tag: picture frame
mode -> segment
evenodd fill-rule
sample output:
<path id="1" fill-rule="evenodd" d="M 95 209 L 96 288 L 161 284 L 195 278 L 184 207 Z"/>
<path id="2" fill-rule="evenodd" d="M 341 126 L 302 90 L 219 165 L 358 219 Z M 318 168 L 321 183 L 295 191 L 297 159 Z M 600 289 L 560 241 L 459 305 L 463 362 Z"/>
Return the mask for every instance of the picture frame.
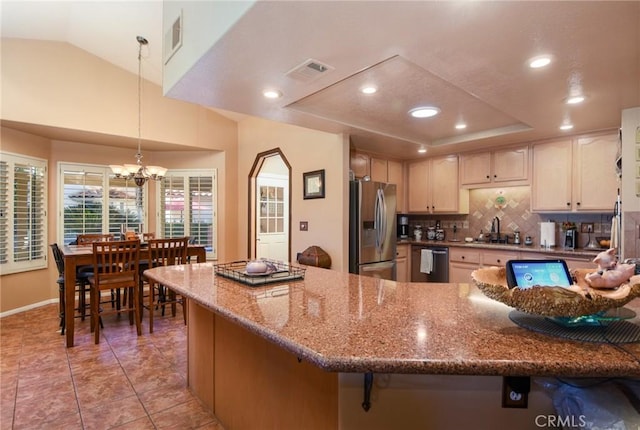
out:
<path id="1" fill-rule="evenodd" d="M 325 169 L 308 172 L 303 173 L 303 195 L 304 199 L 310 199 L 325 198 L 325 170 Z"/>

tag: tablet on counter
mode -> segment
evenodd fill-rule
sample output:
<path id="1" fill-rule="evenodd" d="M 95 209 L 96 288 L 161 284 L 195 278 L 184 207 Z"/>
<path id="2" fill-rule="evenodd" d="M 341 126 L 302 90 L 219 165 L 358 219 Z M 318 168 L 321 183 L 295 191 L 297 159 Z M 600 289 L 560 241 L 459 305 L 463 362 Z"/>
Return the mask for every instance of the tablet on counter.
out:
<path id="1" fill-rule="evenodd" d="M 572 285 L 572 279 L 565 261 L 561 259 L 553 260 L 509 260 L 506 265 L 507 284 L 510 289 L 516 287 L 524 289 L 530 288 L 534 286 L 557 286 L 568 287 Z"/>

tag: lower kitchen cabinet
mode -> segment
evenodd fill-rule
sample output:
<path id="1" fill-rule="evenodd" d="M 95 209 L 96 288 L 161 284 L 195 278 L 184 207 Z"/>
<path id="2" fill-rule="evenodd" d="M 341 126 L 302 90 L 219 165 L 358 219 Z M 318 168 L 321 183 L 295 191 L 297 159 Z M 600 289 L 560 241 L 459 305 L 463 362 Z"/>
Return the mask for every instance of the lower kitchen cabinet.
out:
<path id="1" fill-rule="evenodd" d="M 449 282 L 456 283 L 472 283 L 471 274 L 474 270 L 480 267 L 480 262 L 481 258 L 480 254 L 481 250 L 475 249 L 468 249 L 455 247 L 451 247 L 449 251 L 450 264 L 449 265 Z"/>
<path id="2" fill-rule="evenodd" d="M 410 275 L 411 271 L 409 253 L 410 255 L 410 244 L 398 244 L 396 252 L 396 280 L 399 282 L 410 282 Z"/>

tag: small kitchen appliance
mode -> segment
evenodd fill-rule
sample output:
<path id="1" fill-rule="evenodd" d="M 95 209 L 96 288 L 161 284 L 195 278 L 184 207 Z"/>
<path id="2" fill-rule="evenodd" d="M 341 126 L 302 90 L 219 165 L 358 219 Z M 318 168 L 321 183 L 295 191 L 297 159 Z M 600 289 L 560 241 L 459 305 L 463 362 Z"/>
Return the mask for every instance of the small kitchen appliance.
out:
<path id="1" fill-rule="evenodd" d="M 399 217 L 398 228 L 398 237 L 402 239 L 407 239 L 409 236 L 409 220 L 408 216 L 401 216 Z"/>
<path id="2" fill-rule="evenodd" d="M 573 229 L 565 230 L 565 234 L 564 247 L 568 249 L 576 249 L 577 247 L 577 231 Z"/>

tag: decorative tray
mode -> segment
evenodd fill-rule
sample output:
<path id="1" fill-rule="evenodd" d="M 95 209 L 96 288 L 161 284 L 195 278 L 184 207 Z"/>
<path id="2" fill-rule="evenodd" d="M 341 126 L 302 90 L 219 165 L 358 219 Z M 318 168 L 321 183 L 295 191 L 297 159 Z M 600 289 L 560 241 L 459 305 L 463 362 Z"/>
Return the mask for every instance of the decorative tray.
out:
<path id="1" fill-rule="evenodd" d="M 504 267 L 488 267 L 475 270 L 472 274 L 472 278 L 479 289 L 488 297 L 526 313 L 550 317 L 579 317 L 596 314 L 611 309 L 621 307 L 636 297 L 640 297 L 640 283 L 632 282 L 620 286 L 617 291 L 627 293 L 622 297 L 607 297 L 605 293 L 586 287 L 584 280 L 585 275 L 598 269 L 576 269 L 571 271 L 576 285 L 585 289 L 578 292 L 559 286 L 547 287 L 534 286 L 528 289 L 508 288 L 506 281 L 506 272 Z"/>
<path id="2" fill-rule="evenodd" d="M 260 273 L 251 273 L 247 272 L 247 264 L 251 261 L 247 260 L 242 260 L 225 263 L 215 264 L 214 267 L 215 274 L 250 286 L 259 286 L 273 283 L 304 279 L 306 269 L 302 267 L 292 265 L 284 262 L 263 259 L 259 260 L 267 263 L 267 271 Z"/>

